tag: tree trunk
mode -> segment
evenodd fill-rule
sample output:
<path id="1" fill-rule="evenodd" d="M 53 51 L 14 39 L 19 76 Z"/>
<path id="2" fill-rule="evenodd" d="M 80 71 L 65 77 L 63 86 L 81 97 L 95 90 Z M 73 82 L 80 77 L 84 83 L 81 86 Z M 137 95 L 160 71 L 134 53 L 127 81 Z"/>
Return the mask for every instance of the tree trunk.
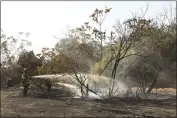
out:
<path id="1" fill-rule="evenodd" d="M 80 88 L 82 96 L 83 97 L 84 96 L 83 93 L 83 85 L 81 83 L 81 88 Z"/>
<path id="2" fill-rule="evenodd" d="M 89 87 L 87 83 L 86 91 L 86 95 L 88 98 L 88 91 Z"/>
<path id="3" fill-rule="evenodd" d="M 157 82 L 157 78 L 155 78 L 152 83 L 147 92 L 147 93 L 151 93 L 152 90 L 155 86 Z"/>
<path id="4" fill-rule="evenodd" d="M 118 68 L 119 62 L 121 60 L 118 60 L 116 59 L 113 70 L 112 71 L 110 84 L 109 93 L 110 98 L 113 94 L 114 88 L 114 87 L 116 76 L 117 66 Z"/>

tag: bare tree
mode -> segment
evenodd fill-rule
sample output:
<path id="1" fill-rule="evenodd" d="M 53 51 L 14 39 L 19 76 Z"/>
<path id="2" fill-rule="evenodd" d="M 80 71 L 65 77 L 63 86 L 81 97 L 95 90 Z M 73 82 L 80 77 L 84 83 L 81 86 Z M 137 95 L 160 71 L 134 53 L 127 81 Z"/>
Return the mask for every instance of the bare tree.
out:
<path id="1" fill-rule="evenodd" d="M 102 31 L 102 26 L 107 15 L 110 11 L 112 8 L 107 8 L 105 5 L 105 10 L 103 11 L 104 10 L 100 10 L 96 8 L 95 10 L 90 16 L 94 22 L 98 25 L 98 28 L 93 27 L 95 28 L 93 28 L 93 33 L 91 33 L 95 35 L 95 39 L 99 39 L 100 41 L 100 65 L 101 67 L 101 62 L 103 50 L 103 40 L 107 39 L 106 38 L 106 31 Z M 100 69 L 99 72 L 101 71 Z"/>

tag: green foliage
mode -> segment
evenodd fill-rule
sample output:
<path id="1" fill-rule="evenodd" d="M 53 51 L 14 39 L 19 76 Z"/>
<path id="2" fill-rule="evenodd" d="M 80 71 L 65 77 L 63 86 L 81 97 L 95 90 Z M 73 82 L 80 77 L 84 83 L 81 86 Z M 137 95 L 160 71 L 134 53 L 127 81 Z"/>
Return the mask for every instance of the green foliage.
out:
<path id="1" fill-rule="evenodd" d="M 46 74 L 57 73 L 61 73 L 70 72 L 71 70 L 71 68 L 75 68 L 77 71 L 84 72 L 88 72 L 90 67 L 90 63 L 93 63 L 96 59 L 95 49 L 92 44 L 83 43 L 79 43 L 79 41 L 75 39 L 71 38 L 69 39 L 63 39 L 58 42 L 55 47 L 56 52 L 47 59 L 46 56 L 47 55 L 40 54 L 43 55 L 45 59 L 42 65 L 42 67 L 38 68 L 40 74 Z M 48 54 L 50 53 L 45 53 Z"/>
<path id="2" fill-rule="evenodd" d="M 5 32 L 2 29 L 1 32 L 1 42 L 0 46 L 1 52 L 1 70 L 0 68 L 1 73 L 1 77 L 2 79 L 1 84 L 5 84 L 1 86 L 5 87 L 3 86 L 6 85 L 8 81 L 6 78 L 11 78 L 13 83 L 10 84 L 15 85 L 20 83 L 21 70 L 23 69 L 17 64 L 17 61 L 19 54 L 25 50 L 26 46 L 30 46 L 31 44 L 30 42 L 25 39 L 28 37 L 29 33 L 27 33 L 19 32 L 18 37 L 19 38 L 17 38 L 13 36 L 7 36 Z M 26 36 L 22 39 L 20 39 L 21 36 L 25 36 L 24 35 Z"/>
<path id="3" fill-rule="evenodd" d="M 17 63 L 23 68 L 28 68 L 28 73 L 30 76 L 35 75 L 36 70 L 38 66 L 42 66 L 42 59 L 37 58 L 34 54 L 33 51 L 27 52 L 26 50 L 24 53 L 23 51 L 20 55 Z"/>
<path id="4" fill-rule="evenodd" d="M 106 60 L 103 56 L 103 60 L 102 58 L 101 62 L 95 63 L 94 67 L 93 65 L 92 73 L 94 73 L 98 74 L 99 72 L 99 70 L 103 70 L 104 66 L 106 65 L 107 59 Z"/>
<path id="5" fill-rule="evenodd" d="M 73 38 L 68 39 L 63 39 L 56 45 L 56 49 L 58 54 L 64 54 L 73 59 L 76 64 L 77 62 L 78 68 L 80 68 L 79 72 L 80 71 L 88 72 L 90 67 L 90 65 L 91 65 L 97 61 L 98 61 L 99 58 L 98 53 L 97 44 L 96 44 L 92 42 L 86 43 L 82 43 L 82 42 L 80 43 L 77 39 L 71 39 Z M 84 66 L 85 64 L 85 68 Z M 75 69 L 77 69 L 76 67 Z M 81 68 L 82 67 L 84 68 Z"/>
<path id="6" fill-rule="evenodd" d="M 150 87 L 149 86 L 153 80 L 157 78 L 158 74 L 157 67 L 153 65 L 152 60 L 153 59 L 145 58 L 136 58 L 136 60 L 135 60 L 127 66 L 129 67 L 127 69 L 126 67 L 125 75 L 127 74 L 129 76 L 133 77 L 133 80 L 130 80 L 138 83 L 138 84 L 143 83 L 144 83 L 145 88 L 146 87 Z M 158 63 L 158 60 L 157 60 L 155 61 L 154 62 L 154 63 Z"/>
<path id="7" fill-rule="evenodd" d="M 2 29 L 1 32 L 1 47 L 0 45 L 1 49 L 1 66 L 6 67 L 10 66 L 10 65 L 15 63 L 17 59 L 19 54 L 25 50 L 25 46 L 30 46 L 31 44 L 30 42 L 25 39 L 22 39 L 16 38 L 13 36 L 6 36 L 5 32 Z M 22 33 L 19 33 L 18 37 L 22 36 Z M 27 33 L 24 33 L 26 37 L 28 37 Z M 18 44 L 20 45 L 17 45 Z"/>
<path id="8" fill-rule="evenodd" d="M 132 48 L 137 51 L 136 52 L 136 53 L 141 55 L 145 57 L 146 58 L 138 58 L 137 56 L 137 60 L 134 61 L 128 65 L 127 72 L 128 75 L 134 78 L 133 82 L 134 81 L 138 82 L 138 80 L 144 81 L 145 82 L 146 80 L 147 87 L 153 88 L 156 84 L 157 82 L 158 84 L 157 79 L 159 72 L 169 68 L 171 64 L 175 62 L 176 60 L 176 32 L 174 29 L 176 26 L 175 22 L 169 25 L 169 24 L 162 23 L 161 25 L 157 24 L 157 22 L 152 22 L 147 29 L 140 31 L 144 31 L 142 33 L 138 35 L 138 39 L 142 39 Z M 137 34 L 137 30 L 136 30 L 132 33 Z M 150 84 L 153 83 L 155 84 Z"/>

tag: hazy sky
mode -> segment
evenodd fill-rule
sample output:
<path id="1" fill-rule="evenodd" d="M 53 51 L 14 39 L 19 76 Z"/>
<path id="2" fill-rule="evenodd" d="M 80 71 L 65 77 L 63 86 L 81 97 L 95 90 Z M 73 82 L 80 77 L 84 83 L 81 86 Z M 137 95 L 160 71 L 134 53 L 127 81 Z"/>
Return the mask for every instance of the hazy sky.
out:
<path id="1" fill-rule="evenodd" d="M 18 1 L 2 1 L 1 4 L 1 27 L 7 35 L 17 36 L 18 32 L 29 32 L 31 36 L 27 39 L 32 42 L 32 48 L 35 53 L 40 52 L 41 48 L 46 46 L 50 48 L 54 46 L 58 40 L 52 36 L 56 36 L 60 38 L 63 37 L 62 32 L 65 33 L 67 26 L 76 27 L 82 25 L 85 21 L 89 21 L 89 16 L 96 8 L 100 9 L 104 9 L 105 5 L 112 8 L 112 10 L 105 19 L 105 23 L 104 28 L 111 28 L 114 23 L 116 19 L 118 19 L 123 22 L 124 20 L 132 17 L 132 12 L 134 13 L 141 10 L 138 9 L 142 8 L 145 10 L 147 3 L 149 4 L 149 9 L 146 15 L 147 18 L 153 18 L 157 14 L 161 12 L 163 8 L 168 8 L 171 3 L 176 8 L 176 2 L 172 2 L 164 1 L 159 2 L 151 1 L 152 2 L 135 1 L 129 2 L 131 1 L 101 1 L 103 2 L 89 1 L 82 2 L 76 1 L 49 1 L 22 1 L 24 2 Z"/>

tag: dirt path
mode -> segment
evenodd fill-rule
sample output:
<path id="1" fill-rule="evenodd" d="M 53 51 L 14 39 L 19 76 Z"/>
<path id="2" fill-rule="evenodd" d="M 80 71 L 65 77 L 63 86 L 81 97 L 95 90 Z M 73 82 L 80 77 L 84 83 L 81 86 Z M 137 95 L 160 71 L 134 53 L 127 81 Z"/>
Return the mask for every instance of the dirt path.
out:
<path id="1" fill-rule="evenodd" d="M 113 99 L 105 101 L 97 100 L 85 100 L 70 98 L 58 97 L 60 98 L 55 99 L 44 97 L 46 98 L 34 97 L 30 96 L 26 98 L 21 97 L 19 89 L 12 89 L 10 90 L 5 90 L 1 91 L 1 116 L 4 117 L 40 117 L 38 116 L 47 117 L 100 117 L 133 117 L 143 117 L 147 116 L 164 117 L 176 117 L 176 100 L 141 100 L 141 101 L 126 99 Z"/>

